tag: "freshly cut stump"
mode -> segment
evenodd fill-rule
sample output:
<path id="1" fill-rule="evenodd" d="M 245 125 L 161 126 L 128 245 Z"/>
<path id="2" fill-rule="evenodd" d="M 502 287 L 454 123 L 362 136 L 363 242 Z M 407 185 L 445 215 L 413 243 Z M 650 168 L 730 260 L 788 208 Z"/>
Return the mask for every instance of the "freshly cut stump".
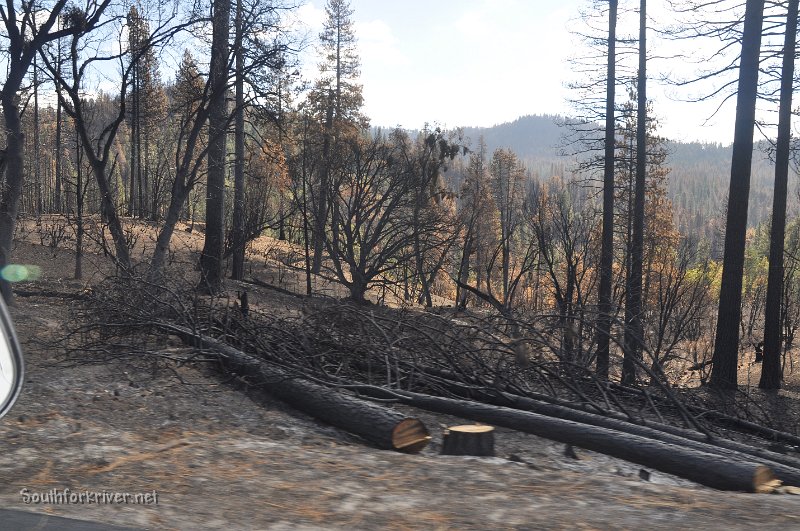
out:
<path id="1" fill-rule="evenodd" d="M 447 428 L 444 433 L 441 454 L 446 455 L 495 456 L 494 447 L 494 427 L 486 425 L 479 425 L 460 425 Z"/>

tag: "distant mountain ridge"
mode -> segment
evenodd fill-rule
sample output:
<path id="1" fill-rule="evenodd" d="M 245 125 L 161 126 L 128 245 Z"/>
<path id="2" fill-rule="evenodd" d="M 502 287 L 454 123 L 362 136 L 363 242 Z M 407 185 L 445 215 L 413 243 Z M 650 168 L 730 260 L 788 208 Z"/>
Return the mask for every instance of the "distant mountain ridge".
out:
<path id="1" fill-rule="evenodd" d="M 564 129 L 557 124 L 565 119 L 556 115 L 527 115 L 515 120 L 490 127 L 463 127 L 464 136 L 470 139 L 473 147 L 477 145 L 478 139 L 483 134 L 490 155 L 496 148 L 510 148 L 519 157 L 524 160 L 543 158 L 548 159 L 558 156 L 558 149 Z"/>
<path id="2" fill-rule="evenodd" d="M 669 196 L 674 205 L 676 222 L 684 233 L 696 233 L 700 236 L 712 237 L 715 223 L 724 211 L 729 184 L 731 157 L 731 147 L 713 143 L 692 142 L 688 143 L 667 141 L 668 154 L 667 164 L 671 169 L 668 190 Z M 559 125 L 565 121 L 564 117 L 552 115 L 527 115 L 510 122 L 488 127 L 464 127 L 463 132 L 473 148 L 477 145 L 479 137 L 483 135 L 489 155 L 497 148 L 510 148 L 528 167 L 542 178 L 547 178 L 551 168 L 566 168 L 567 172 L 571 170 L 573 161 L 560 155 L 565 128 Z M 764 156 L 764 145 L 759 145 L 754 152 L 748 221 L 750 227 L 768 219 L 771 211 L 774 171 L 773 166 Z M 797 177 L 791 179 L 790 194 L 796 206 L 796 193 Z"/>

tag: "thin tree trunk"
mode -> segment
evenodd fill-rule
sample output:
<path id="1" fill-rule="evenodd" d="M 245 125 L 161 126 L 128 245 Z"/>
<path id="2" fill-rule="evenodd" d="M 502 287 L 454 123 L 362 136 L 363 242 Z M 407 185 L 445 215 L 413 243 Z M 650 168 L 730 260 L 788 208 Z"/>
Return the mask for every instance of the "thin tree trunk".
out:
<path id="1" fill-rule="evenodd" d="M 60 84 L 56 83 L 57 90 L 58 94 L 56 104 L 56 121 L 55 144 L 55 178 L 54 201 L 54 211 L 57 213 L 63 213 L 62 192 L 62 127 L 62 108 L 60 92 Z M 59 69 L 60 67 L 60 55 L 59 57 Z"/>
<path id="2" fill-rule="evenodd" d="M 116 211 L 115 205 L 106 174 L 106 164 L 101 160 L 93 156 L 90 152 L 90 148 L 85 147 L 86 142 L 83 138 L 84 152 L 90 157 L 90 161 L 97 183 L 100 194 L 101 209 L 101 213 L 108 225 L 115 247 L 116 256 L 115 257 L 116 265 L 122 268 L 124 272 L 130 271 L 131 265 L 130 253 L 121 223 Z"/>
<path id="3" fill-rule="evenodd" d="M 138 203 L 138 217 L 145 220 L 146 214 L 145 209 L 146 197 L 145 199 L 146 191 L 143 181 L 142 160 L 141 109 L 141 86 L 139 66 L 138 64 L 133 68 L 136 73 L 134 80 L 135 106 L 135 112 L 134 116 L 135 122 L 136 168 Z"/>
<path id="4" fill-rule="evenodd" d="M 243 76 L 244 63 L 242 45 L 242 0 L 237 0 L 236 7 L 236 64 L 235 97 L 236 101 L 235 118 L 234 191 L 234 205 L 232 235 L 233 250 L 232 255 L 232 267 L 231 278 L 235 280 L 242 280 L 244 275 L 245 243 L 244 230 L 244 204 L 245 186 L 244 163 L 245 150 L 244 139 L 244 109 Z"/>
<path id="5" fill-rule="evenodd" d="M 456 295 L 456 308 L 460 310 L 465 310 L 467 306 L 467 298 L 468 292 L 461 287 L 460 284 L 467 284 L 469 279 L 470 259 L 472 253 L 473 241 L 473 220 L 471 222 L 464 241 L 458 273 L 458 279 Z"/>
<path id="6" fill-rule="evenodd" d="M 283 107 L 282 88 L 282 73 L 280 73 L 278 77 L 278 114 L 279 126 L 278 130 L 279 138 L 279 144 L 284 153 L 284 161 L 288 161 L 288 154 L 285 146 L 284 145 L 283 133 L 285 124 L 284 121 Z M 281 186 L 278 188 L 279 202 L 279 234 L 278 239 L 285 242 L 286 238 L 285 224 L 286 224 L 284 191 Z"/>
<path id="7" fill-rule="evenodd" d="M 329 95 L 329 99 L 325 127 L 325 133 L 323 147 L 323 167 L 317 194 L 317 206 L 315 214 L 315 224 L 313 234 L 314 242 L 312 272 L 316 274 L 320 273 L 323 260 L 326 232 L 326 224 L 329 210 L 328 201 L 328 197 L 330 182 L 331 148 L 331 139 L 333 132 L 333 128 L 334 110 L 333 106 L 332 95 Z"/>
<path id="8" fill-rule="evenodd" d="M 617 12 L 618 0 L 609 0 L 609 16 L 606 113 L 605 132 L 605 154 L 603 196 L 603 214 L 599 294 L 599 313 L 597 329 L 597 338 L 598 346 L 596 362 L 596 374 L 603 379 L 607 379 L 609 374 L 612 297 L 613 257 L 613 228 L 615 128 L 614 112 L 615 106 L 615 53 Z"/>
<path id="9" fill-rule="evenodd" d="M 129 191 L 128 204 L 128 217 L 135 217 L 136 207 L 136 165 L 137 157 L 136 153 L 137 149 L 136 136 L 136 114 L 137 104 L 136 81 L 136 67 L 131 70 L 132 81 L 131 102 L 131 121 L 130 144 L 131 148 L 130 159 Z"/>
<path id="10" fill-rule="evenodd" d="M 746 6 L 739 73 L 737 105 L 728 200 L 723 267 L 712 369 L 710 384 L 718 388 L 733 389 L 737 388 L 737 367 L 739 348 L 743 270 L 751 169 L 760 48 L 763 19 L 764 0 L 747 0 Z"/>
<path id="11" fill-rule="evenodd" d="M 76 245 L 75 262 L 74 279 L 82 279 L 83 240 L 84 236 L 83 211 L 84 202 L 83 187 L 83 160 L 80 143 L 80 136 L 76 133 L 75 143 L 76 151 Z"/>
<path id="12" fill-rule="evenodd" d="M 157 237 L 155 250 L 150 265 L 148 276 L 148 280 L 155 283 L 160 278 L 169 249 L 170 242 L 176 225 L 180 218 L 180 214 L 184 206 L 187 202 L 190 190 L 184 184 L 185 176 L 178 174 L 173 184 L 170 202 L 163 225 Z"/>
<path id="13" fill-rule="evenodd" d="M 646 129 L 647 125 L 646 74 L 646 0 L 640 0 L 639 57 L 639 66 L 637 86 L 636 172 L 633 208 L 632 242 L 631 247 L 629 289 L 629 309 L 626 324 L 626 346 L 623 363 L 622 384 L 633 384 L 636 380 L 636 359 L 641 359 L 641 351 L 643 340 L 642 314 L 643 238 L 644 231 L 647 140 Z"/>
<path id="14" fill-rule="evenodd" d="M 35 208 L 37 216 L 41 216 L 43 212 L 43 200 L 42 193 L 41 172 L 40 135 L 39 102 L 39 87 L 38 66 L 36 56 L 34 56 L 33 65 L 33 79 L 34 101 L 34 140 L 34 174 L 35 196 Z"/>
<path id="15" fill-rule="evenodd" d="M 157 199 L 154 193 L 150 172 L 150 130 L 148 125 L 145 124 L 144 138 L 143 161 L 142 165 L 144 189 L 146 220 L 156 221 Z"/>
<path id="16" fill-rule="evenodd" d="M 205 240 L 200 260 L 201 274 L 200 289 L 209 293 L 216 293 L 221 289 L 222 279 L 222 260 L 224 240 L 224 189 L 226 166 L 226 128 L 227 124 L 226 91 L 228 76 L 227 60 L 228 53 L 229 24 L 231 4 L 230 0 L 214 0 L 212 49 L 209 81 L 211 88 L 211 98 L 209 104 L 209 134 Z"/>
<path id="17" fill-rule="evenodd" d="M 764 348 L 762 370 L 759 386 L 764 389 L 779 389 L 782 377 L 781 364 L 781 302 L 784 275 L 783 260 L 785 232 L 788 173 L 790 148 L 792 100 L 798 9 L 798 0 L 789 0 L 784 44 L 775 171 L 775 180 L 770 245 L 768 280 L 765 313 Z"/>

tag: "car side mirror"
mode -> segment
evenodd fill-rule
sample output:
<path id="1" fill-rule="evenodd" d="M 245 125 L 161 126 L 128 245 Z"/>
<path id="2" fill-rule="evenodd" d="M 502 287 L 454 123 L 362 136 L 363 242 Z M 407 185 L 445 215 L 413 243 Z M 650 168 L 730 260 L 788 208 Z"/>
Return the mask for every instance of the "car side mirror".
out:
<path id="1" fill-rule="evenodd" d="M 20 393 L 24 377 L 24 362 L 21 349 L 14 326 L 7 308 L 0 296 L 0 417 L 4 416 L 12 407 Z"/>

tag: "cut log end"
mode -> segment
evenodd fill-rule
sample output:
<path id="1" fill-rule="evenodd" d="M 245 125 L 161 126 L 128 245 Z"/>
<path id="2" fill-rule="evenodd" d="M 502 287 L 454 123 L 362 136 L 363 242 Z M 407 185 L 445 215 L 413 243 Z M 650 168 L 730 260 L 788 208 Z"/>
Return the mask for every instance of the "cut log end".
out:
<path id="1" fill-rule="evenodd" d="M 422 422 L 413 418 L 407 418 L 398 423 L 394 429 L 392 435 L 392 444 L 396 450 L 406 453 L 419 453 L 427 446 L 431 439 L 429 432 Z"/>
<path id="2" fill-rule="evenodd" d="M 483 425 L 460 425 L 448 428 L 448 431 L 454 431 L 464 433 L 484 433 L 493 432 L 494 430 L 493 426 Z"/>
<path id="3" fill-rule="evenodd" d="M 454 426 L 446 429 L 444 433 L 441 454 L 446 455 L 494 456 L 494 429 L 491 425 L 464 425 Z"/>
<path id="4" fill-rule="evenodd" d="M 781 486 L 782 482 L 778 480 L 771 469 L 766 466 L 757 466 L 753 475 L 753 492 L 760 493 L 771 493 Z"/>

